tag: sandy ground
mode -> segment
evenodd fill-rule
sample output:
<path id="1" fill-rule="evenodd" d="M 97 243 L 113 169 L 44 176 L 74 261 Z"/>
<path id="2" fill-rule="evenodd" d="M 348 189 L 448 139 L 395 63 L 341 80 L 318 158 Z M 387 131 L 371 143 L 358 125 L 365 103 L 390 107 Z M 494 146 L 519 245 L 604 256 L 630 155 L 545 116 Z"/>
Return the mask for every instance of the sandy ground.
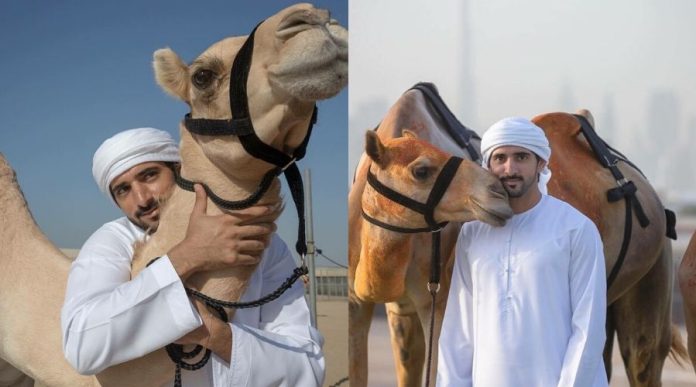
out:
<path id="1" fill-rule="evenodd" d="M 379 312 L 373 320 L 369 338 L 369 363 L 368 386 L 373 387 L 392 387 L 397 385 L 396 380 L 389 336 L 389 331 L 385 316 Z M 696 386 L 696 376 L 690 364 L 681 367 L 668 358 L 663 371 L 662 383 L 664 387 L 691 387 Z M 615 387 L 628 387 L 629 385 L 618 350 L 618 344 L 615 343 L 613 361 L 613 374 L 610 386 Z M 682 338 L 686 338 L 686 333 L 682 328 Z"/>
<path id="2" fill-rule="evenodd" d="M 317 324 L 319 329 L 325 338 L 324 349 L 326 364 L 326 376 L 324 386 L 338 386 L 347 387 L 349 384 L 347 380 L 348 374 L 348 342 L 347 338 L 348 326 L 348 303 L 347 298 L 340 299 L 321 299 L 320 297 L 317 302 Z"/>

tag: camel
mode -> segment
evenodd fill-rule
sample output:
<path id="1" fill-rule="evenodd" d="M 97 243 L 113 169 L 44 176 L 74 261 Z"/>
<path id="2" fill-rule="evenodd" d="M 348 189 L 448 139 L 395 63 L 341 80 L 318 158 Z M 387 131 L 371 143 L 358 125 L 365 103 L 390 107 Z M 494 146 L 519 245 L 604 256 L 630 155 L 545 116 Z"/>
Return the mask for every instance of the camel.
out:
<path id="1" fill-rule="evenodd" d="M 670 353 L 678 360 L 686 358 L 686 352 L 678 332 L 671 323 L 671 288 L 672 284 L 671 243 L 665 236 L 667 221 L 663 206 L 653 189 L 639 171 L 625 162 L 619 162 L 618 167 L 629 182 L 633 181 L 638 190 L 636 196 L 651 224 L 644 228 L 639 225 L 634 216 L 631 237 L 623 264 L 608 291 L 607 340 L 604 353 L 607 372 L 611 375 L 611 356 L 614 334 L 618 335 L 620 348 L 632 386 L 659 386 L 664 359 Z M 617 185 L 610 173 L 600 166 L 583 136 L 578 136 L 580 125 L 578 119 L 569 114 L 554 113 L 535 117 L 534 122 L 545 130 L 553 151 L 549 166 L 554 174 L 549 184 L 549 193 L 570 203 L 595 222 L 603 239 L 608 275 L 615 266 L 622 242 L 625 212 L 623 203 L 608 203 L 605 191 Z M 367 233 L 359 232 L 363 226 L 359 211 L 365 186 L 366 169 L 370 168 L 369 158 L 362 157 L 349 200 L 350 243 L 349 252 L 351 295 L 351 381 L 361 386 L 366 384 L 365 372 L 367 363 L 366 344 L 373 303 L 392 300 L 361 299 L 353 282 L 357 280 L 356 268 L 361 264 L 362 250 L 358 247 Z M 397 364 L 397 375 L 400 386 L 420 385 L 422 377 L 424 339 L 421 324 L 425 315 L 423 304 L 429 303 L 425 289 L 426 280 L 422 272 L 428 269 L 422 265 L 420 279 L 406 282 L 407 289 L 420 287 L 420 304 L 415 304 L 407 297 L 402 296 L 397 303 L 387 304 L 394 356 Z M 406 127 L 425 105 L 415 92 L 404 94 L 387 115 L 378 129 Z M 400 256 L 407 257 L 407 276 L 417 271 L 419 259 L 407 243 Z M 394 263 L 389 269 L 399 276 L 382 278 L 379 282 L 393 287 L 402 275 Z M 445 300 L 440 297 L 436 314 L 436 322 L 441 319 Z M 443 233 L 443 251 L 448 251 L 447 243 L 454 243 L 454 239 Z M 382 206 L 380 216 L 390 216 L 391 207 Z M 419 248 L 428 244 L 427 238 L 411 243 Z M 443 281 L 446 289 L 451 271 L 445 271 Z M 580 113 L 593 123 L 593 118 L 587 110 Z M 360 275 L 367 277 L 375 274 L 374 270 Z"/>
<path id="2" fill-rule="evenodd" d="M 611 356 L 615 333 L 618 338 L 620 350 L 631 386 L 660 386 L 664 361 L 670 352 L 678 361 L 686 358 L 686 350 L 682 344 L 679 332 L 671 323 L 671 311 L 673 276 L 671 242 L 665 236 L 668 227 L 664 208 L 657 194 L 639 170 L 626 161 L 618 161 L 617 166 L 628 182 L 632 181 L 637 187 L 636 196 L 650 222 L 645 228 L 640 225 L 636 215 L 632 216 L 632 231 L 625 259 L 613 282 L 608 288 L 607 335 L 604 356 L 607 373 L 611 377 Z M 548 186 L 549 194 L 567 202 L 582 212 L 596 224 L 602 238 L 608 276 L 616 265 L 624 235 L 625 204 L 623 200 L 611 203 L 607 200 L 607 190 L 617 186 L 617 182 L 609 171 L 601 166 L 591 149 L 585 136 L 581 134 L 581 123 L 575 116 L 565 113 L 550 113 L 537 116 L 531 120 L 543 129 L 551 145 L 552 153 L 549 166 L 553 174 Z M 579 115 L 584 116 L 593 127 L 594 119 L 588 110 L 580 110 Z"/>
<path id="3" fill-rule="evenodd" d="M 678 270 L 678 279 L 680 291 L 683 298 L 683 306 L 688 337 L 687 336 L 688 350 L 693 367 L 696 371 L 696 289 L 696 251 L 696 232 L 693 233 Z"/>
<path id="4" fill-rule="evenodd" d="M 406 209 L 377 194 L 366 182 L 368 169 L 385 185 L 423 203 L 431 190 L 436 173 L 452 154 L 469 159 L 470 155 L 456 143 L 443 127 L 448 124 L 446 118 L 433 110 L 431 102 L 420 89 L 411 89 L 402 95 L 390 109 L 376 131 L 368 133 L 366 151 L 361 158 L 349 196 L 349 332 L 350 380 L 352 386 L 367 386 L 367 339 L 375 303 L 386 303 L 392 340 L 392 347 L 400 386 L 419 386 L 422 382 L 425 347 L 424 333 L 430 326 L 429 319 L 431 296 L 427 288 L 431 256 L 431 237 L 429 233 L 404 234 L 390 231 L 370 223 L 361 216 L 361 210 L 377 219 L 400 227 L 419 228 L 425 225 L 422 215 Z M 454 257 L 453 249 L 461 222 L 477 219 L 494 224 L 502 224 L 512 213 L 501 185 L 494 176 L 468 160 L 464 160 L 447 192 L 436 208 L 435 218 L 438 222 L 451 221 L 441 232 L 442 278 L 435 302 L 434 341 L 436 346 L 448 291 Z M 429 179 L 415 182 L 414 173 L 429 173 Z M 431 380 L 436 370 L 436 359 L 431 367 Z M 432 354 L 436 357 L 437 349 L 433 348 Z"/>
<path id="5" fill-rule="evenodd" d="M 0 260 L 0 352 L 1 386 L 76 386 L 85 387 L 98 385 L 95 379 L 77 374 L 63 357 L 60 328 L 60 310 L 63 302 L 67 277 L 71 261 L 47 239 L 35 223 L 16 179 L 16 175 L 4 157 L 0 153 L 0 183 L 3 187 L 0 191 L 0 245 L 2 249 Z"/>
<path id="6" fill-rule="evenodd" d="M 160 386 L 174 376 L 174 366 L 161 349 L 142 358 L 109 368 L 95 377 L 79 376 L 64 360 L 61 348 L 59 316 L 70 262 L 42 234 L 31 217 L 18 186 L 14 183 L 0 193 L 4 226 L 0 231 L 3 250 L 0 274 L 0 357 L 23 373 L 36 380 L 37 385 L 58 386 Z M 299 4 L 284 9 L 261 23 L 256 30 L 246 91 L 250 118 L 259 140 L 283 153 L 291 154 L 302 143 L 313 115 L 314 102 L 334 96 L 347 85 L 347 31 L 330 18 L 328 12 L 306 4 Z M 230 66 L 247 37 L 230 37 L 214 44 L 188 66 L 170 49 L 157 50 L 153 56 L 156 80 L 165 91 L 187 103 L 194 119 L 231 119 L 229 94 Z M 216 195 L 228 200 L 246 198 L 255 190 L 264 174 L 274 166 L 248 155 L 236 137 L 208 136 L 191 133 L 181 124 L 181 177 L 206 184 Z M 134 276 L 154 257 L 160 256 L 183 239 L 194 200 L 194 193 L 177 188 L 162 209 L 158 232 L 145 244 L 138 247 L 133 262 Z M 187 284 L 211 296 L 230 301 L 237 300 L 245 288 L 245 281 L 255 268 L 244 268 L 192 276 Z M 277 177 L 257 203 L 270 205 L 281 202 Z M 9 184 L 14 181 L 9 167 L 1 160 L 5 170 L 0 169 L 0 177 Z M 27 337 L 34 337 L 42 331 L 42 339 L 27 346 Z M 220 213 L 216 206 L 208 200 L 208 214 Z M 43 302 L 22 302 L 40 297 Z"/>

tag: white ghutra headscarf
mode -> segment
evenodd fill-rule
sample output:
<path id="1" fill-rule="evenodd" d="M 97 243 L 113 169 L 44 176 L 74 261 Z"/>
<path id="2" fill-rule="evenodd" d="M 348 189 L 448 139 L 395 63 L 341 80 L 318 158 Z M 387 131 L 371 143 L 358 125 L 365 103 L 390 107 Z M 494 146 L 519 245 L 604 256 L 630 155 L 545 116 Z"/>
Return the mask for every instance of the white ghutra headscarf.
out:
<path id="1" fill-rule="evenodd" d="M 492 125 L 483 135 L 481 143 L 482 159 L 482 164 L 483 168 L 488 169 L 491 155 L 496 148 L 503 146 L 517 146 L 525 148 L 531 151 L 548 163 L 551 153 L 549 143 L 542 129 L 525 118 L 517 117 L 509 117 L 501 120 Z M 551 172 L 547 166 L 541 171 L 538 185 L 540 190 L 543 194 L 547 194 L 547 190 L 546 186 L 551 177 Z"/>
<path id="2" fill-rule="evenodd" d="M 168 132 L 152 128 L 138 128 L 123 131 L 104 141 L 94 154 L 92 172 L 99 189 L 108 197 L 113 200 L 110 190 L 110 184 L 117 177 L 137 164 L 154 161 L 169 162 L 180 162 L 179 152 L 176 144 Z"/>

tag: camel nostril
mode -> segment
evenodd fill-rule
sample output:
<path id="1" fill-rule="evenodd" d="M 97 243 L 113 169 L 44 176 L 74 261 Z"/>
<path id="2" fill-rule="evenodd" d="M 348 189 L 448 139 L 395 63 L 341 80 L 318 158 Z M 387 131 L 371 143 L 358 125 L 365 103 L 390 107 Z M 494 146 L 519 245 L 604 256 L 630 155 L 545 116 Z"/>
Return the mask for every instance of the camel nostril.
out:
<path id="1" fill-rule="evenodd" d="M 287 37 L 308 29 L 328 24 L 331 20 L 328 11 L 319 9 L 307 10 L 306 8 L 292 13 L 283 19 L 280 23 L 277 29 L 277 35 Z"/>

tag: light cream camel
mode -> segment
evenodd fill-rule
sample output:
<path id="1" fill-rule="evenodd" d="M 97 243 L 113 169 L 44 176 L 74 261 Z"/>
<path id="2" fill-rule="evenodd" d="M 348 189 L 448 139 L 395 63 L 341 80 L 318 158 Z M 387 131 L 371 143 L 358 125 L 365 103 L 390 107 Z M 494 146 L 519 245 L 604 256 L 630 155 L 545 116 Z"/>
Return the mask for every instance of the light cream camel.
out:
<path id="1" fill-rule="evenodd" d="M 431 237 L 429 233 L 403 234 L 392 232 L 367 222 L 361 215 L 361 208 L 372 217 L 397 226 L 410 228 L 426 226 L 421 215 L 399 206 L 379 195 L 366 183 L 367 171 L 371 170 L 382 183 L 421 202 L 425 202 L 434 182 L 434 178 L 451 153 L 464 158 L 470 157 L 446 133 L 442 117 L 434 113 L 420 90 L 410 90 L 403 94 L 388 112 L 376 132 L 367 134 L 367 152 L 361 158 L 349 196 L 349 292 L 350 317 L 349 332 L 350 380 L 351 386 L 367 386 L 367 339 L 375 303 L 386 303 L 398 378 L 400 386 L 421 386 L 426 347 L 424 332 L 428 332 L 431 301 L 430 294 L 426 288 L 429 276 L 431 253 Z M 476 219 L 501 225 L 512 213 L 501 185 L 493 175 L 466 159 L 457 171 L 457 175 L 435 211 L 436 221 L 451 221 L 442 231 L 441 249 L 442 263 L 441 290 L 437 293 L 434 342 L 436 346 L 449 285 L 453 260 L 453 248 L 461 222 Z M 425 171 L 429 177 L 421 182 L 414 176 Z M 403 128 L 410 128 L 414 134 L 401 137 Z M 437 370 L 434 360 L 431 376 Z M 436 358 L 437 348 L 432 350 Z"/>
<path id="2" fill-rule="evenodd" d="M 694 232 L 682 259 L 678 272 L 679 285 L 681 294 L 683 298 L 683 306 L 688 337 L 687 339 L 688 345 L 688 349 L 692 364 L 696 371 L 696 232 Z"/>
<path id="3" fill-rule="evenodd" d="M 43 234 L 33 219 L 17 182 L 14 172 L 0 153 L 0 241 L 0 340 L 0 386 L 19 386 L 34 385 L 30 378 L 36 379 L 39 384 L 50 386 L 95 386 L 97 381 L 92 377 L 85 377 L 76 373 L 66 361 L 62 352 L 60 328 L 60 311 L 63 301 L 70 262 Z M 21 376 L 18 371 L 28 376 Z"/>
<path id="4" fill-rule="evenodd" d="M 3 163 L 0 178 L 8 182 L 0 192 L 0 210 L 3 215 L 0 236 L 3 248 L 0 266 L 0 358 L 47 386 L 85 386 L 98 385 L 94 377 L 80 377 L 65 361 L 61 349 L 59 316 L 70 262 L 44 236 L 33 221 L 9 168 Z M 253 58 L 247 85 L 250 115 L 258 137 L 264 142 L 289 154 L 303 140 L 315 101 L 336 95 L 347 83 L 347 31 L 329 18 L 328 12 L 304 3 L 284 9 L 264 22 L 256 30 Z M 188 67 L 169 49 L 156 51 L 154 66 L 158 82 L 165 90 L 189 104 L 193 118 L 230 119 L 228 88 L 230 66 L 245 37 L 233 37 L 214 44 Z M 261 177 L 272 166 L 247 155 L 236 138 L 220 138 L 192 135 L 181 127 L 182 175 L 188 179 L 205 183 L 218 195 L 229 200 L 236 200 L 246 196 L 255 189 Z M 161 255 L 183 238 L 194 199 L 193 194 L 177 188 L 162 212 L 158 233 L 138 252 L 133 269 L 136 274 L 150 258 Z M 98 376 L 102 386 L 147 386 L 160 385 L 173 377 L 173 364 L 160 350 L 141 359 L 108 369 Z M 228 300 L 236 300 L 244 289 L 246 279 L 253 269 L 220 272 L 214 280 L 203 274 L 192 278 L 189 284 L 211 295 Z M 280 202 L 278 179 L 262 199 L 262 203 Z M 208 213 L 215 213 L 218 209 L 209 202 Z M 25 302 L 39 297 L 42 301 Z M 38 341 L 37 332 L 43 336 Z"/>
<path id="5" fill-rule="evenodd" d="M 608 290 L 607 339 L 604 356 L 607 372 L 611 375 L 611 355 L 615 332 L 631 386 L 660 386 L 664 360 L 671 350 L 677 359 L 684 359 L 686 355 L 679 333 L 671 324 L 671 309 L 673 278 L 671 243 L 665 236 L 666 228 L 666 219 L 663 205 L 652 187 L 639 171 L 623 161 L 617 165 L 627 180 L 634 182 L 638 189 L 636 195 L 650 221 L 649 227 L 641 228 L 634 214 L 631 238 L 625 260 L 616 279 Z M 537 116 L 532 121 L 543 129 L 551 145 L 552 153 L 549 166 L 553 174 L 548 186 L 550 194 L 567 202 L 589 217 L 597 226 L 602 238 L 608 275 L 615 265 L 621 248 L 624 232 L 625 207 L 624 200 L 611 203 L 607 200 L 607 190 L 618 185 L 611 173 L 600 165 L 585 138 L 580 131 L 580 121 L 571 114 L 563 113 L 551 113 Z M 593 124 L 593 119 L 589 111 L 581 110 L 581 114 Z"/>

